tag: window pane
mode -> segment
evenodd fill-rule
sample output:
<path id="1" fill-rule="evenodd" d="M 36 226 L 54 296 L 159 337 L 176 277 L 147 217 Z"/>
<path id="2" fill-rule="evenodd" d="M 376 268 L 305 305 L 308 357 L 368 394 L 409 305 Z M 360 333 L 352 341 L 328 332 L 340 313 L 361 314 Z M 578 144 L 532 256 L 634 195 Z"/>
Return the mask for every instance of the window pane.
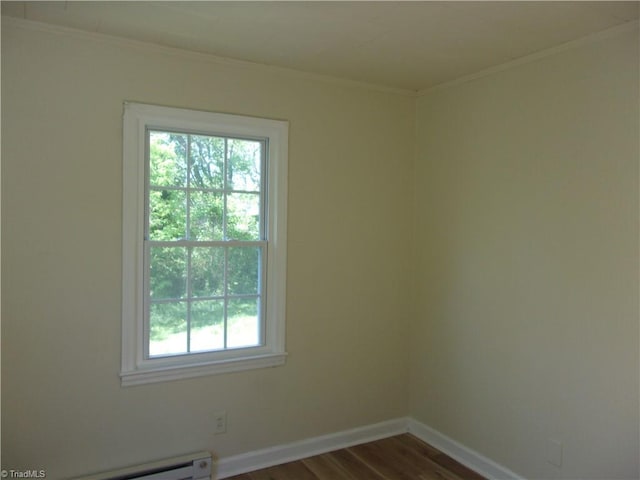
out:
<path id="1" fill-rule="evenodd" d="M 154 356 L 187 353 L 187 304 L 184 302 L 176 302 L 174 303 L 152 303 L 150 307 L 150 317 L 149 322 L 150 330 L 149 355 Z"/>
<path id="2" fill-rule="evenodd" d="M 213 300 L 211 301 L 196 301 L 192 303 L 191 316 L 191 351 L 203 351 L 220 349 L 224 348 L 224 300 Z"/>
<path id="3" fill-rule="evenodd" d="M 227 235 L 228 239 L 237 240 L 260 240 L 260 194 L 247 194 L 233 193 L 228 195 L 227 200 Z"/>
<path id="4" fill-rule="evenodd" d="M 186 186 L 186 177 L 187 165 L 185 153 L 186 153 L 186 135 L 163 132 L 149 131 L 149 165 L 150 185 L 155 186 L 169 186 L 182 187 Z"/>
<path id="5" fill-rule="evenodd" d="M 173 241 L 185 238 L 186 220 L 186 211 L 185 192 L 178 190 L 150 190 L 149 195 L 149 239 L 155 241 Z"/>
<path id="6" fill-rule="evenodd" d="M 256 346 L 260 344 L 260 333 L 258 311 L 258 298 L 253 297 L 251 298 L 237 298 L 228 300 L 228 307 L 227 347 L 232 348 L 252 346 Z"/>
<path id="7" fill-rule="evenodd" d="M 227 174 L 228 188 L 232 190 L 250 191 L 259 192 L 260 188 L 261 164 L 261 142 L 235 139 L 229 139 L 228 144 L 228 151 L 229 159 L 227 167 Z"/>
<path id="8" fill-rule="evenodd" d="M 207 297 L 220 296 L 224 295 L 224 248 L 197 247 L 192 249 L 191 264 L 191 295 L 195 297 Z"/>
<path id="9" fill-rule="evenodd" d="M 179 247 L 151 247 L 150 252 L 150 297 L 155 300 L 160 299 L 176 299 L 185 297 L 186 293 L 187 261 L 186 249 Z"/>
<path id="10" fill-rule="evenodd" d="M 192 192 L 190 196 L 191 200 L 190 211 L 190 240 L 214 241 L 223 239 L 223 212 L 224 206 L 223 195 L 218 193 L 202 192 Z"/>
<path id="11" fill-rule="evenodd" d="M 190 180 L 192 188 L 223 189 L 224 185 L 223 179 L 225 146 L 223 138 L 207 136 L 190 135 L 190 153 L 191 169 Z"/>
<path id="12" fill-rule="evenodd" d="M 228 265 L 228 295 L 253 295 L 258 294 L 260 265 L 260 248 L 256 247 L 235 247 L 229 248 Z"/>

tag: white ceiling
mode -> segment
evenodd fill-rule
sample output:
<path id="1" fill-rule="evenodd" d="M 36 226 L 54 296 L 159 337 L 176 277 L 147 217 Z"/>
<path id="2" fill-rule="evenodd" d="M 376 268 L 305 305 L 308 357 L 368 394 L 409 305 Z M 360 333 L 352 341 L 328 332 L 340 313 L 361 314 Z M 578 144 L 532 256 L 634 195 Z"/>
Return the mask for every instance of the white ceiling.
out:
<path id="1" fill-rule="evenodd" d="M 476 1 L 350 2 L 245 2 L 241 1 L 159 2 L 3 2 L 1 14 L 232 58 L 415 91 L 424 89 L 603 30 L 638 19 L 639 2 L 563 2 L 549 1 L 535 2 L 513 1 L 491 2 Z"/>

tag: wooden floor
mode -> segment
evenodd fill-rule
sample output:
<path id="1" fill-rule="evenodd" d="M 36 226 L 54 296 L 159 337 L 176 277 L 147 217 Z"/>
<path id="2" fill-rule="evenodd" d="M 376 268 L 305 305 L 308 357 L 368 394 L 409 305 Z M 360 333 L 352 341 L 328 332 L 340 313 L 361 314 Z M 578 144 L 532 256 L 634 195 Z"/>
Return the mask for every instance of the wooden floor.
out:
<path id="1" fill-rule="evenodd" d="M 328 453 L 228 478 L 228 480 L 444 480 L 485 480 L 483 477 L 465 467 L 449 457 L 410 434 L 404 434 Z"/>

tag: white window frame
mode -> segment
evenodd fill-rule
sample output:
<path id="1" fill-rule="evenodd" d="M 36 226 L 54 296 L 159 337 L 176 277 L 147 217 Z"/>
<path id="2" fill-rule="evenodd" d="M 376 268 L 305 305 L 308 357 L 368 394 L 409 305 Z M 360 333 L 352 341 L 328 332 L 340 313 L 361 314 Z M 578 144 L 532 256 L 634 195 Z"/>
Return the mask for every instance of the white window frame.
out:
<path id="1" fill-rule="evenodd" d="M 135 385 L 280 365 L 284 364 L 286 356 L 285 344 L 287 194 L 288 146 L 288 122 L 284 121 L 166 107 L 129 102 L 125 102 L 123 129 L 122 317 L 122 365 L 120 375 L 123 386 Z M 204 134 L 266 139 L 267 144 L 264 195 L 266 203 L 265 215 L 266 265 L 266 285 L 264 295 L 264 344 L 260 346 L 150 358 L 145 357 L 144 333 L 145 269 L 144 263 L 146 138 L 148 129 L 176 130 Z"/>

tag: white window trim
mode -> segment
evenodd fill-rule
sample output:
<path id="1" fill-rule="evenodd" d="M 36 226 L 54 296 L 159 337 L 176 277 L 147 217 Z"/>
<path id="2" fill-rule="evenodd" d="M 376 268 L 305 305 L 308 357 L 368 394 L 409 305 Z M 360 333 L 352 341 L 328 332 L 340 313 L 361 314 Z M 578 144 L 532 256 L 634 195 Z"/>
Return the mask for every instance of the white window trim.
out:
<path id="1" fill-rule="evenodd" d="M 122 363 L 120 375 L 123 386 L 143 384 L 258 368 L 282 365 L 286 357 L 285 345 L 287 192 L 288 148 L 288 122 L 283 121 L 124 102 L 123 149 L 122 315 Z M 266 224 L 267 230 L 267 283 L 265 295 L 265 345 L 256 347 L 146 359 L 143 353 L 144 258 L 145 186 L 145 140 L 147 127 L 188 130 L 195 132 L 268 138 L 268 160 L 266 184 L 267 200 Z"/>

